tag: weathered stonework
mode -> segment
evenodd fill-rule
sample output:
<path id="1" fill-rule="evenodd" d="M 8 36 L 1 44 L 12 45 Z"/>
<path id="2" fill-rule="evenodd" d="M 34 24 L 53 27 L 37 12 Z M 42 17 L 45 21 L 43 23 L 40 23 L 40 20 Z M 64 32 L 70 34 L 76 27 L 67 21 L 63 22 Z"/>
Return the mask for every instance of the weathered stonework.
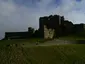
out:
<path id="1" fill-rule="evenodd" d="M 55 30 L 53 29 L 49 29 L 49 37 L 50 39 L 54 38 Z"/>
<path id="2" fill-rule="evenodd" d="M 54 36 L 55 30 L 50 28 L 49 30 L 45 24 L 44 26 L 44 38 L 47 39 L 52 39 Z"/>
<path id="3" fill-rule="evenodd" d="M 61 24 L 63 24 L 63 21 L 64 21 L 64 17 L 62 17 L 58 15 L 54 15 L 54 16 L 51 15 L 51 16 L 40 17 L 40 19 L 39 19 L 39 29 L 41 34 L 40 35 L 41 35 L 41 37 L 45 38 L 45 39 L 51 39 L 57 36 L 58 37 L 60 32 L 60 28 L 59 28 Z M 61 18 L 61 20 L 59 18 Z M 61 23 L 59 24 L 59 23 Z M 60 21 L 60 22 L 59 22 Z"/>
<path id="4" fill-rule="evenodd" d="M 44 27 L 44 38 L 47 39 L 49 35 L 49 32 L 45 24 Z"/>

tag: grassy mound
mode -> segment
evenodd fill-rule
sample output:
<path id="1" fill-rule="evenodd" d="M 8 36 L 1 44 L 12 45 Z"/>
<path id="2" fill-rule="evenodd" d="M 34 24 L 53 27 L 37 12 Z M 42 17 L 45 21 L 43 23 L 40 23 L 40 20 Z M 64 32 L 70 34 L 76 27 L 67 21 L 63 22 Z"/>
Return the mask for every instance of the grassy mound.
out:
<path id="1" fill-rule="evenodd" d="M 84 48 L 85 50 L 85 45 L 80 44 L 82 45 L 75 44 L 63 45 L 49 46 L 43 46 L 29 47 L 24 47 L 18 44 L 12 44 L 8 45 L 5 45 L 1 47 L 0 48 L 0 64 L 85 64 L 85 52 Z"/>

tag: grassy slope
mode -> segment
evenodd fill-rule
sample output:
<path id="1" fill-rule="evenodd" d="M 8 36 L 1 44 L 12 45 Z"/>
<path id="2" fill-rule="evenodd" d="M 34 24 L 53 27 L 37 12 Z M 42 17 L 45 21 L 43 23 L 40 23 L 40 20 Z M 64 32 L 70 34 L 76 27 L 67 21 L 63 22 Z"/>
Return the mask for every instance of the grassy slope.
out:
<path id="1" fill-rule="evenodd" d="M 76 63 L 79 64 L 77 63 L 81 64 L 85 64 L 85 49 L 84 51 L 85 45 L 78 45 L 74 44 L 76 45 L 63 45 L 55 46 L 41 47 L 27 48 L 25 48 L 25 51 L 27 51 L 31 57 L 32 58 L 36 61 L 37 64 L 65 64 L 63 63 L 70 64 Z"/>
<path id="2" fill-rule="evenodd" d="M 68 40 L 85 40 L 85 37 L 80 37 L 71 35 L 69 36 L 59 37 L 59 39 Z"/>
<path id="3" fill-rule="evenodd" d="M 15 43 L 16 41 L 16 43 L 20 42 L 18 43 L 23 42 L 21 43 L 26 42 L 28 41 L 19 40 L 19 41 L 16 40 L 12 41 L 14 40 L 10 40 L 8 41 L 1 41 L 0 44 L 1 45 L 0 48 L 0 64 L 65 64 L 63 63 L 68 64 L 74 64 L 72 63 L 77 64 L 85 64 L 85 52 L 84 48 L 85 50 L 85 45 L 74 44 L 64 45 L 49 46 L 45 46 L 39 47 L 41 46 L 33 47 L 23 47 L 20 45 L 16 47 L 17 46 L 12 46 L 12 47 L 4 45 L 7 43 Z"/>

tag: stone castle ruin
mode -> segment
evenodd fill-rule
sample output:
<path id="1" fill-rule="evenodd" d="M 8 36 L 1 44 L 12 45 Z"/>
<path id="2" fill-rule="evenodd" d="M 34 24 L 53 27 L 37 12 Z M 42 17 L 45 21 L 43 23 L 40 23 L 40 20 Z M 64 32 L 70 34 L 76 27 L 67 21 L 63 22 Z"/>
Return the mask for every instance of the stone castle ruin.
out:
<path id="1" fill-rule="evenodd" d="M 85 24 L 74 24 L 70 21 L 64 19 L 64 16 L 54 15 L 49 15 L 51 16 L 47 16 L 41 17 L 39 19 L 39 29 L 34 32 L 33 29 L 28 29 L 28 31 L 26 32 L 5 32 L 5 39 L 19 39 L 23 38 L 21 39 L 26 38 L 24 39 L 29 38 L 39 38 L 50 39 L 57 38 L 63 36 L 71 35 L 72 34 L 76 34 L 77 32 L 77 35 L 82 32 L 85 32 Z M 84 33 L 83 36 L 85 36 Z"/>
<path id="2" fill-rule="evenodd" d="M 64 16 L 54 15 L 49 15 L 51 16 L 40 17 L 39 22 L 39 26 L 40 36 L 46 39 L 50 39 L 58 37 L 63 36 L 74 34 L 77 32 L 78 33 L 79 32 L 83 32 L 85 28 L 85 25 L 83 24 L 74 24 L 70 21 L 64 19 Z"/>
<path id="3" fill-rule="evenodd" d="M 60 32 L 61 28 L 60 29 L 61 25 L 65 24 L 64 23 L 64 17 L 63 16 L 55 15 L 54 16 L 50 15 L 51 16 L 46 17 L 48 16 L 42 17 L 40 17 L 39 21 L 40 25 L 39 23 L 39 27 L 41 34 L 41 36 L 46 39 L 49 39 L 47 38 L 51 39 L 55 37 L 59 36 L 59 35 L 61 31 Z"/>

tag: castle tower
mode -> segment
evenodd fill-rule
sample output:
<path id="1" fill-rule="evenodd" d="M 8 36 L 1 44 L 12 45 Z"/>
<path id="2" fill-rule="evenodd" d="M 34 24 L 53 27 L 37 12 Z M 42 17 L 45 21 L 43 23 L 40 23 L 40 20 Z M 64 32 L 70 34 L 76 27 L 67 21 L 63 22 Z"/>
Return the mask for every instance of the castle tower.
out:
<path id="1" fill-rule="evenodd" d="M 47 37 L 52 38 L 55 36 L 55 37 L 58 36 L 59 36 L 60 30 L 60 26 L 62 23 L 63 19 L 64 18 L 58 15 L 51 16 L 53 15 L 46 17 L 40 17 L 39 22 L 39 28 L 41 37 L 46 38 L 44 37 L 49 38 Z"/>

